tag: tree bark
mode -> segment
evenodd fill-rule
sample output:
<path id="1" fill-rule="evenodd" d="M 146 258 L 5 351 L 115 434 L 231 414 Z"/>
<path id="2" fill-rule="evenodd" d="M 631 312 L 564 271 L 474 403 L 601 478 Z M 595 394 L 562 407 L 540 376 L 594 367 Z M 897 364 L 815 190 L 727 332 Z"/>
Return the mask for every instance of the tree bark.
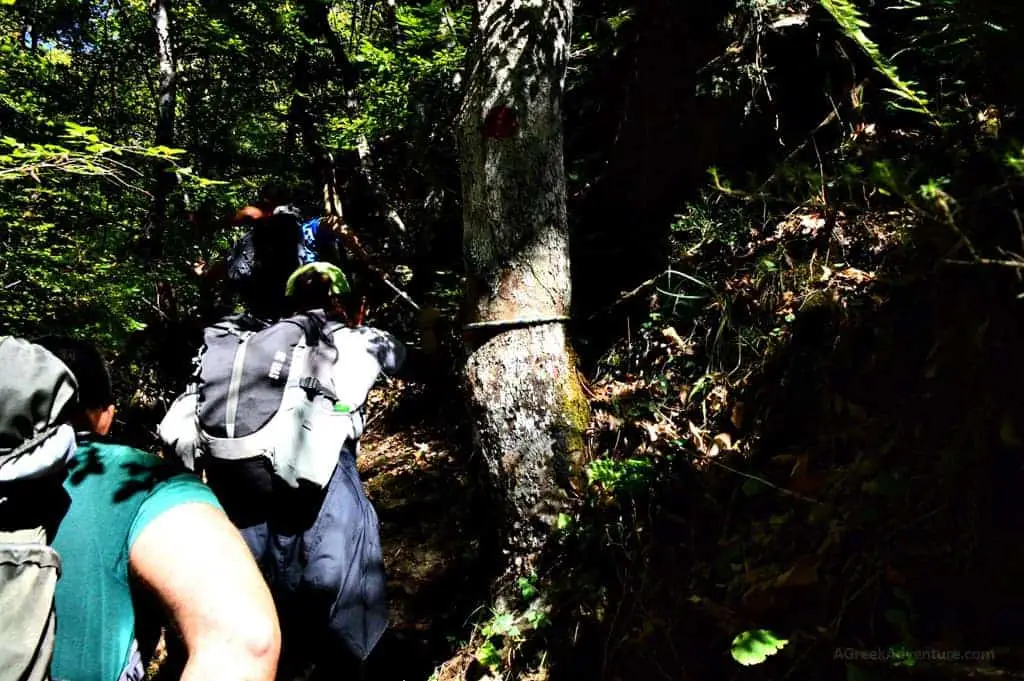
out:
<path id="1" fill-rule="evenodd" d="M 468 277 L 464 313 L 474 324 L 467 325 L 467 363 L 465 371 L 476 439 L 504 512 L 502 540 L 511 560 L 505 576 L 529 570 L 565 503 L 565 492 L 582 455 L 589 407 L 582 393 L 565 324 L 570 311 L 571 294 L 561 105 L 568 54 L 572 15 L 572 0 L 478 0 L 475 64 L 470 74 L 459 122 L 459 150 L 462 181 L 464 232 L 463 248 Z"/>
<path id="2" fill-rule="evenodd" d="M 155 30 L 159 76 L 157 103 L 157 121 L 155 139 L 156 145 L 172 147 L 174 140 L 174 124 L 176 105 L 176 72 L 171 41 L 170 0 L 151 0 L 150 6 Z M 168 199 L 174 184 L 174 177 L 171 172 L 171 164 L 158 161 L 155 168 L 153 201 L 145 235 L 150 254 L 157 258 L 162 251 Z"/>

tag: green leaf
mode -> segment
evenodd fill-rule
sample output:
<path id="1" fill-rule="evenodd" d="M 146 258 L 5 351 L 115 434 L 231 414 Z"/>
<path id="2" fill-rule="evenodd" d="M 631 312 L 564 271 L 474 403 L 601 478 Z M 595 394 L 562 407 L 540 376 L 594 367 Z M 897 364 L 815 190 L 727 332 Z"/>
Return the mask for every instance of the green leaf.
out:
<path id="1" fill-rule="evenodd" d="M 519 577 L 518 584 L 522 597 L 526 600 L 531 600 L 536 596 L 538 592 L 536 587 L 531 579 L 526 577 Z"/>
<path id="2" fill-rule="evenodd" d="M 539 629 L 549 624 L 550 622 L 547 612 L 543 609 L 535 606 L 536 602 L 529 608 L 524 615 L 527 622 L 532 629 Z"/>
<path id="3" fill-rule="evenodd" d="M 516 617 L 511 613 L 503 612 L 495 615 L 492 621 L 484 627 L 483 632 L 488 638 L 492 636 L 508 636 L 513 637 L 518 636 L 520 632 L 516 622 Z"/>
<path id="4" fill-rule="evenodd" d="M 905 627 L 908 623 L 908 617 L 905 611 L 898 609 L 889 609 L 884 614 L 885 620 L 890 624 L 897 627 Z"/>
<path id="5" fill-rule="evenodd" d="M 731 650 L 732 657 L 742 665 L 750 666 L 762 663 L 770 656 L 774 655 L 788 644 L 788 640 L 779 639 L 770 631 L 761 629 L 741 633 L 734 639 Z"/>
<path id="6" fill-rule="evenodd" d="M 896 103 L 896 107 L 924 115 L 934 123 L 938 123 L 928 109 L 928 100 L 924 92 L 917 90 L 914 82 L 902 80 L 891 60 L 882 53 L 878 45 L 865 34 L 864 29 L 871 28 L 852 0 L 819 0 L 822 7 L 831 15 L 848 39 L 854 42 L 872 62 L 876 70 L 891 82 L 893 88 L 883 88 L 884 91 L 910 103 L 909 107 Z"/>
<path id="7" fill-rule="evenodd" d="M 478 648 L 475 654 L 476 659 L 483 665 L 493 671 L 497 670 L 501 662 L 501 655 L 491 640 L 487 640 Z"/>
<path id="8" fill-rule="evenodd" d="M 154 157 L 165 158 L 171 158 L 185 153 L 185 150 L 176 148 L 172 148 L 164 145 L 156 145 L 145 150 L 145 155 Z"/>

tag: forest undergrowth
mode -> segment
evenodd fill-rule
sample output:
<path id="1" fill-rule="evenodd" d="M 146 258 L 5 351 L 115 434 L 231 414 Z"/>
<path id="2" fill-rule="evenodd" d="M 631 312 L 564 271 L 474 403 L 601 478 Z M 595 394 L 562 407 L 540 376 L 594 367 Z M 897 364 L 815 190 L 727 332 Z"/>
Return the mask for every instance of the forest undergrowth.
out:
<path id="1" fill-rule="evenodd" d="M 300 31 L 305 10 L 251 1 L 243 22 L 218 6 L 186 1 L 177 10 L 182 70 L 178 152 L 103 141 L 148 139 L 154 120 L 142 56 L 150 27 L 145 12 L 76 17 L 51 6 L 1 15 L 7 100 L 1 97 L 0 216 L 0 311 L 13 333 L 66 331 L 96 339 L 111 353 L 118 396 L 118 439 L 152 450 L 155 424 L 186 381 L 212 297 L 196 272 L 227 250 L 234 235 L 223 218 L 272 178 L 302 188 L 310 206 L 321 200 L 297 129 L 278 114 L 307 103 L 343 176 L 346 214 L 382 267 L 432 313 L 416 317 L 386 290 L 366 321 L 396 332 L 414 351 L 409 373 L 375 391 L 360 466 L 381 521 L 391 586 L 392 628 L 363 670 L 376 681 L 482 679 L 562 680 L 1024 678 L 1022 566 L 1024 417 L 1021 402 L 1024 249 L 1021 9 L 1012 4 L 958 0 L 645 2 L 603 0 L 578 6 L 564 107 L 574 295 L 571 331 L 593 413 L 587 449 L 548 555 L 501 606 L 487 593 L 497 541 L 492 497 L 479 470 L 459 385 L 460 201 L 451 129 L 472 9 L 467 3 L 334 3 L 320 43 Z M 107 163 L 114 157 L 192 163 L 180 170 L 162 256 L 137 252 L 147 196 L 109 183 L 144 176 Z M 355 117 L 341 70 L 345 48 L 357 65 L 362 111 Z M 408 234 L 386 225 L 390 208 L 406 215 Z M 365 164 L 355 145 L 367 137 L 377 165 Z M 100 78 L 123 60 L 133 68 Z"/>
<path id="2" fill-rule="evenodd" d="M 575 651 L 550 672 L 559 678 L 906 678 L 967 678 L 983 672 L 1005 677 L 1020 672 L 1019 620 L 1024 593 L 1013 577 L 1023 555 L 1013 537 L 1020 531 L 1021 415 L 1015 397 L 1021 361 L 1014 348 L 1021 327 L 1021 303 L 1011 295 L 1015 279 L 946 265 L 908 255 L 906 237 L 915 220 L 899 212 L 833 219 L 803 207 L 764 227 L 736 259 L 722 258 L 717 274 L 709 263 L 672 270 L 649 287 L 647 320 L 630 328 L 594 370 L 592 488 L 581 497 L 579 514 L 564 540 L 566 574 L 553 567 L 552 580 L 594 585 L 593 591 L 569 589 L 567 622 L 586 622 L 592 636 L 564 643 Z"/>

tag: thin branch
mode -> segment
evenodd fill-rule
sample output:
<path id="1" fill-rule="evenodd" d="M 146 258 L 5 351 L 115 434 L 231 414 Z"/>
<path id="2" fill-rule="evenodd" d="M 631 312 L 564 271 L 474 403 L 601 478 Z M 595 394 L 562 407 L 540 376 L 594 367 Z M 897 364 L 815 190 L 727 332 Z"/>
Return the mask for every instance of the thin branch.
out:
<path id="1" fill-rule="evenodd" d="M 703 456 L 701 458 L 716 466 L 740 476 L 759 483 L 785 495 L 793 497 L 802 501 L 817 504 L 822 504 L 819 500 L 809 497 L 800 494 L 779 486 L 761 477 L 740 471 L 725 464 L 720 462 L 714 458 Z"/>
<path id="2" fill-rule="evenodd" d="M 947 259 L 943 261 L 949 264 L 968 265 L 990 265 L 1007 267 L 1019 269 L 1024 269 L 1024 259 L 1018 260 L 1005 260 L 985 258 L 977 258 L 973 260 L 959 260 Z"/>

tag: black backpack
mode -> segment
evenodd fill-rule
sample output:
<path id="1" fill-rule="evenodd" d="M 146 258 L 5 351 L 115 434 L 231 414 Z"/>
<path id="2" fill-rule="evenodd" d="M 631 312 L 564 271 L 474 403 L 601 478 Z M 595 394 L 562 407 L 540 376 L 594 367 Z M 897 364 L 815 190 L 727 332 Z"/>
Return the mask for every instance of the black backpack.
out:
<path id="1" fill-rule="evenodd" d="M 276 317 L 283 309 L 285 286 L 288 278 L 300 264 L 301 218 L 291 207 L 278 207 L 272 215 L 248 222 L 246 233 L 239 239 L 227 261 L 227 279 L 253 314 L 263 317 Z"/>
<path id="2" fill-rule="evenodd" d="M 294 488 L 302 481 L 322 488 L 329 481 L 343 445 L 358 432 L 353 420 L 362 418 L 357 406 L 339 403 L 332 373 L 339 356 L 330 335 L 341 325 L 327 320 L 323 311 L 315 310 L 268 324 L 248 315 L 230 316 L 206 328 L 194 385 L 172 405 L 159 428 L 160 438 L 192 468 L 196 455 L 227 461 L 266 458 L 278 477 Z"/>

